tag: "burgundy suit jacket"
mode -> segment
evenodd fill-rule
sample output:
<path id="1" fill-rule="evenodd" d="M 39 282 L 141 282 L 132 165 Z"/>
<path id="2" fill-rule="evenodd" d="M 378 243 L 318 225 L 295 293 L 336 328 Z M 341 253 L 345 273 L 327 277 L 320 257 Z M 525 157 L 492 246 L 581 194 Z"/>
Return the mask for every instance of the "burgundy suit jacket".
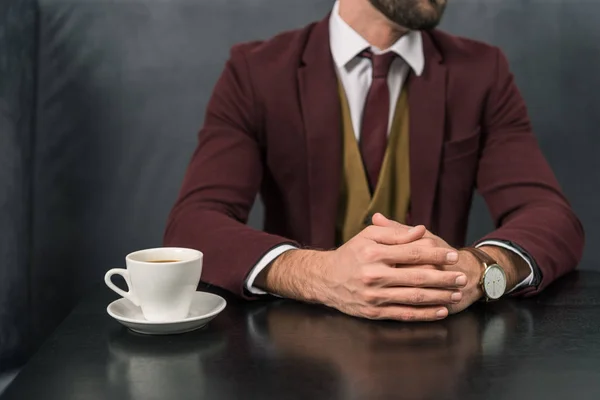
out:
<path id="1" fill-rule="evenodd" d="M 284 243 L 323 249 L 335 248 L 335 230 L 342 164 L 342 121 L 335 68 L 330 51 L 328 22 L 327 18 L 305 28 L 284 33 L 268 41 L 247 43 L 234 47 L 209 103 L 204 124 L 178 199 L 169 217 L 164 244 L 200 249 L 205 255 L 203 280 L 242 295 L 246 275 L 268 251 Z M 533 294 L 576 266 L 581 257 L 584 239 L 583 229 L 564 196 L 534 137 L 525 104 L 515 84 L 506 59 L 498 48 L 433 30 L 423 33 L 425 69 L 421 76 L 412 76 L 408 82 L 410 113 L 411 220 L 413 225 L 422 224 L 454 246 L 464 245 L 472 196 L 475 188 L 483 196 L 498 228 L 480 240 L 495 239 L 512 242 L 525 250 L 540 268 L 543 278 L 538 286 L 523 290 L 524 294 Z M 265 206 L 264 233 L 246 225 L 249 212 L 259 191 Z"/>

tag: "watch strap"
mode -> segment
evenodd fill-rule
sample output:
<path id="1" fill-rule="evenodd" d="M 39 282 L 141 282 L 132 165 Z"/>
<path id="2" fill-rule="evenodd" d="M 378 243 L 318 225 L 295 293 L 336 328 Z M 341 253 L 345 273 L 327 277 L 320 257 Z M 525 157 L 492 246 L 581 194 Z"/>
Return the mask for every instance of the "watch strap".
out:
<path id="1" fill-rule="evenodd" d="M 473 247 L 466 247 L 462 249 L 461 249 L 469 252 L 479 261 L 489 267 L 491 265 L 497 264 L 497 262 L 490 256 L 487 253 L 480 249 Z"/>

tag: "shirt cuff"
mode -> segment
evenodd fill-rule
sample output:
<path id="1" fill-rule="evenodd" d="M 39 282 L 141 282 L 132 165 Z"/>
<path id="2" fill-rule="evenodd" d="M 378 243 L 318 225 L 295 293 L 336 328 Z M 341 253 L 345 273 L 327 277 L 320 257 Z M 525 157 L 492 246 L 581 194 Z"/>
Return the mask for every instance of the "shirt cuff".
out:
<path id="1" fill-rule="evenodd" d="M 253 294 L 258 295 L 264 295 L 268 293 L 258 288 L 254 287 L 254 282 L 259 274 L 263 270 L 268 266 L 278 257 L 285 252 L 291 250 L 297 249 L 297 247 L 288 244 L 284 244 L 276 247 L 265 254 L 253 268 L 248 275 L 246 279 L 245 286 L 246 290 Z"/>
<path id="2" fill-rule="evenodd" d="M 523 258 L 530 268 L 530 275 L 518 284 L 511 290 L 507 294 L 527 286 L 531 286 L 533 283 L 535 275 L 533 266 L 528 256 L 526 256 L 523 252 L 509 244 L 499 241 L 492 240 L 488 240 L 480 243 L 476 246 L 478 248 L 484 246 L 494 246 L 501 247 L 505 249 L 509 250 Z"/>

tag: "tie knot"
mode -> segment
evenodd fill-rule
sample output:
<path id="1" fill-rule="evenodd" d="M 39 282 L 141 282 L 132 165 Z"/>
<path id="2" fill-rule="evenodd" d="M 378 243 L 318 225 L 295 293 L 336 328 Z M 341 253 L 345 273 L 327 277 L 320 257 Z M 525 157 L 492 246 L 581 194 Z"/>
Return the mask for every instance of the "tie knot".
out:
<path id="1" fill-rule="evenodd" d="M 392 63 L 397 56 L 394 52 L 389 52 L 382 54 L 376 55 L 372 53 L 372 51 L 367 49 L 360 53 L 360 56 L 366 58 L 370 59 L 372 63 L 373 75 L 373 79 L 380 78 L 387 78 Z"/>

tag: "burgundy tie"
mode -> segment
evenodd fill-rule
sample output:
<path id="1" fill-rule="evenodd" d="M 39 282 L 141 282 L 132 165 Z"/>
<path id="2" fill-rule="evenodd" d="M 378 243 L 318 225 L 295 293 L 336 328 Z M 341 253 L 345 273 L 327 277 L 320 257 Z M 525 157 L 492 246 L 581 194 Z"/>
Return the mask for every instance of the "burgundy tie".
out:
<path id="1" fill-rule="evenodd" d="M 390 108 L 390 94 L 388 84 L 388 75 L 390 67 L 396 56 L 396 53 L 390 52 L 379 55 L 375 55 L 369 50 L 365 50 L 359 55 L 371 60 L 372 64 L 372 82 L 366 100 L 363 113 L 362 126 L 360 134 L 360 149 L 372 193 L 376 187 L 387 145 L 387 138 Z"/>

